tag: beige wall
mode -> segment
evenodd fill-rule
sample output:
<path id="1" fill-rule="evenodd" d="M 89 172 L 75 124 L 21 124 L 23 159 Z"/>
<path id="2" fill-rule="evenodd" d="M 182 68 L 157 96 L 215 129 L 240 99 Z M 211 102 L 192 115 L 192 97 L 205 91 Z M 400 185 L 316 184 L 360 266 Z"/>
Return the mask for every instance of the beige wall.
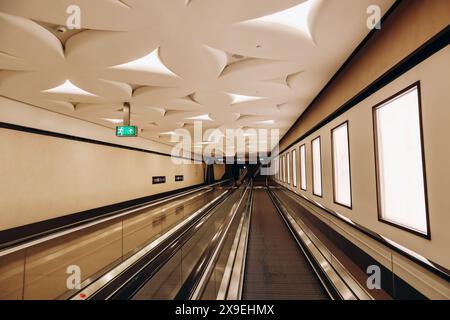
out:
<path id="1" fill-rule="evenodd" d="M 137 148 L 139 149 L 155 151 L 163 153 L 170 154 L 172 149 L 172 145 L 140 137 L 130 138 L 125 139 L 115 136 L 114 128 L 100 125 L 61 114 L 4 97 L 0 96 L 0 121 L 2 122 L 53 132 L 109 143 Z"/>
<path id="2" fill-rule="evenodd" d="M 289 149 L 289 152 L 305 143 L 307 147 L 307 177 L 308 191 L 304 192 L 297 188 L 285 185 L 289 188 L 314 200 L 371 230 L 380 234 L 400 244 L 449 269 L 450 265 L 450 256 L 447 252 L 450 241 L 449 227 L 450 223 L 450 198 L 448 194 L 450 187 L 450 169 L 448 162 L 450 155 L 449 125 L 450 113 L 449 103 L 450 99 L 449 81 L 450 59 L 450 47 L 448 46 L 420 64 L 330 123 Z M 372 107 L 382 101 L 419 80 L 421 85 L 424 144 L 430 219 L 431 241 L 378 221 L 376 187 L 374 145 L 372 122 Z M 331 129 L 347 120 L 349 121 L 349 132 L 353 205 L 353 209 L 349 209 L 333 203 L 331 148 Z M 321 135 L 322 150 L 323 199 L 312 195 L 311 148 L 311 140 Z"/>
<path id="3" fill-rule="evenodd" d="M 0 175 L 2 183 L 0 185 L 0 230 L 6 229 L 111 204 L 185 187 L 202 183 L 204 178 L 203 165 L 186 164 L 174 165 L 169 157 L 88 143 L 4 129 L 0 129 Z M 167 184 L 152 185 L 152 176 L 167 176 Z M 184 182 L 174 182 L 174 176 L 180 174 L 184 175 Z"/>
<path id="4" fill-rule="evenodd" d="M 447 26 L 450 21 L 450 0 L 405 0 L 382 26 L 381 30 L 374 36 L 318 100 L 302 115 L 300 119 L 283 138 L 280 144 L 280 150 L 283 150 L 313 127 L 378 78 Z"/>

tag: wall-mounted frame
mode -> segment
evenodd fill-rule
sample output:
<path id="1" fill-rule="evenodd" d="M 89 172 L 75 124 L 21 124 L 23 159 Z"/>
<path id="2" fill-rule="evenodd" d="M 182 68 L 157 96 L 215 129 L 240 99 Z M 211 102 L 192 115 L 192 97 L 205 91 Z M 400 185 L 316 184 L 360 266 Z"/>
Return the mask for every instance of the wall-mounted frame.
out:
<path id="1" fill-rule="evenodd" d="M 184 175 L 175 175 L 175 182 L 179 182 L 184 181 Z"/>
<path id="2" fill-rule="evenodd" d="M 283 157 L 284 156 L 280 155 L 279 160 L 280 167 L 279 169 L 280 173 L 280 177 L 279 179 L 282 183 L 283 181 Z"/>
<path id="3" fill-rule="evenodd" d="M 421 91 L 420 82 L 416 82 L 376 105 L 372 109 L 377 201 L 378 220 L 382 222 L 430 240 L 431 238 L 426 173 L 422 115 Z"/>
<path id="4" fill-rule="evenodd" d="M 155 176 L 153 177 L 152 178 L 152 184 L 161 184 L 166 183 L 166 177 L 164 176 Z"/>
<path id="5" fill-rule="evenodd" d="M 310 128 L 280 149 L 281 153 L 299 144 L 308 139 L 331 122 L 336 120 L 347 112 L 353 109 L 358 109 L 364 101 L 381 90 L 397 84 L 397 80 L 402 76 L 448 46 L 449 27 L 447 26 L 437 34 L 404 58 L 393 67 L 382 74 L 365 88 L 340 105 L 335 111 L 318 123 Z M 369 236 L 376 241 L 389 247 L 402 256 L 416 263 L 440 278 L 449 281 L 449 270 L 438 263 L 431 258 L 413 251 L 402 246 L 404 240 L 402 235 L 396 242 L 387 242 L 386 237 L 369 229 L 367 225 L 363 225 L 351 220 L 348 217 L 344 218 L 345 214 L 339 214 L 336 209 L 324 208 L 328 213 L 348 225 Z M 309 203 L 317 206 L 317 202 L 311 199 L 305 194 L 301 192 L 296 192 L 296 194 Z M 430 239 L 433 232 L 430 221 L 428 224 L 430 226 L 429 237 L 425 237 L 421 234 L 416 235 L 426 239 Z M 394 226 L 393 234 L 403 232 L 401 226 Z M 415 237 L 414 231 L 406 230 L 404 236 L 411 237 Z M 424 130 L 430 130 L 426 125 L 427 114 L 424 114 L 425 125 Z M 421 89 L 427 90 L 424 82 L 421 82 Z M 426 139 L 428 131 L 423 131 Z M 376 169 L 372 163 L 373 168 L 372 175 Z M 324 94 L 318 94 L 317 99 Z M 369 107 L 369 115 L 371 115 L 370 106 Z M 422 101 L 425 105 L 427 100 Z M 424 105 L 426 111 L 428 106 Z M 356 203 L 357 199 L 352 199 Z M 430 211 L 434 207 L 430 206 Z M 386 222 L 387 226 L 391 223 Z M 309 105 L 313 106 L 314 102 Z"/>
<path id="6" fill-rule="evenodd" d="M 285 156 L 286 156 L 286 166 L 287 180 L 287 184 L 291 184 L 291 163 L 290 154 L 288 151 Z"/>
<path id="7" fill-rule="evenodd" d="M 277 179 L 278 179 L 277 163 L 278 159 L 279 158 L 275 158 L 271 160 L 271 166 L 274 170 L 274 178 Z"/>
<path id="8" fill-rule="evenodd" d="M 281 155 L 279 155 L 278 158 L 278 180 L 281 181 L 282 174 L 281 169 L 282 171 L 281 166 L 282 162 L 281 157 Z"/>
<path id="9" fill-rule="evenodd" d="M 296 189 L 298 185 L 298 173 L 297 175 L 298 169 L 298 164 L 297 166 L 298 161 L 297 154 L 297 150 L 295 149 L 291 151 L 292 165 L 292 179 L 293 185 Z"/>
<path id="10" fill-rule="evenodd" d="M 299 156 L 300 162 L 299 160 L 300 170 L 300 186 L 301 190 L 306 191 L 307 191 L 307 175 L 306 156 L 306 144 L 304 144 L 299 147 Z"/>
<path id="11" fill-rule="evenodd" d="M 311 156 L 312 172 L 313 194 L 314 195 L 321 198 L 323 197 L 323 181 L 322 166 L 321 141 L 321 137 L 319 136 L 311 141 Z"/>
<path id="12" fill-rule="evenodd" d="M 349 122 L 346 121 L 331 129 L 331 148 L 332 170 L 333 199 L 334 203 L 352 210 L 352 181 L 351 174 L 350 145 Z"/>
<path id="13" fill-rule="evenodd" d="M 278 179 L 278 173 L 277 166 L 278 158 L 275 158 L 271 160 L 271 166 L 274 170 L 274 178 L 277 179 Z"/>
<path id="14" fill-rule="evenodd" d="M 280 156 L 277 156 L 276 161 L 277 177 L 278 180 L 282 180 L 280 179 L 281 175 L 280 160 Z"/>

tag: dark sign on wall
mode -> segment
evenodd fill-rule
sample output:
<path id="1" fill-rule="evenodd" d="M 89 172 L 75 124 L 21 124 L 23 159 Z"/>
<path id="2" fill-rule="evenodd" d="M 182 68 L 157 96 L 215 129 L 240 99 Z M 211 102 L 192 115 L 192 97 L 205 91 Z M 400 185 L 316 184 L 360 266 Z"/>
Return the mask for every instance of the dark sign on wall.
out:
<path id="1" fill-rule="evenodd" d="M 184 181 L 184 175 L 176 175 L 175 178 L 176 183 L 177 182 Z"/>
<path id="2" fill-rule="evenodd" d="M 154 176 L 156 177 L 152 177 L 152 183 L 155 184 L 161 184 L 166 182 L 166 177 L 164 176 Z"/>

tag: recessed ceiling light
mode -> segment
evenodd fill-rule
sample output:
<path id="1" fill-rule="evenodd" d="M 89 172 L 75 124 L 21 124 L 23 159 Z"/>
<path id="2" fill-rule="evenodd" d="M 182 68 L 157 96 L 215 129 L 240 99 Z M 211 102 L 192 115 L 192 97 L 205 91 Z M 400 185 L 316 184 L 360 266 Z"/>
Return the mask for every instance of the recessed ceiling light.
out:
<path id="1" fill-rule="evenodd" d="M 242 59 L 245 57 L 243 55 L 237 54 L 232 54 L 232 58 L 237 59 Z"/>
<path id="2" fill-rule="evenodd" d="M 173 131 L 168 131 L 170 132 L 165 132 L 159 134 L 161 135 L 175 135 L 177 134 Z"/>
<path id="3" fill-rule="evenodd" d="M 189 120 L 195 120 L 208 121 L 212 121 L 214 120 L 210 118 L 209 114 L 204 114 L 206 115 L 202 115 L 193 117 L 185 118 Z"/>
<path id="4" fill-rule="evenodd" d="M 67 30 L 65 26 L 58 26 L 56 29 L 57 32 L 60 33 L 65 33 Z"/>
<path id="5" fill-rule="evenodd" d="M 241 95 L 229 93 L 226 93 L 232 97 L 232 104 L 244 103 L 245 102 L 255 101 L 263 99 L 262 97 L 258 97 L 252 96 Z"/>
<path id="6" fill-rule="evenodd" d="M 276 122 L 273 120 L 266 120 L 264 121 L 260 121 L 256 123 L 263 124 L 273 124 Z"/>
<path id="7" fill-rule="evenodd" d="M 124 70 L 132 70 L 153 72 L 160 73 L 177 77 L 178 76 L 165 66 L 161 61 L 159 57 L 159 47 L 149 54 L 143 57 L 133 61 L 123 64 L 111 67 L 114 68 Z"/>
<path id="8" fill-rule="evenodd" d="M 46 90 L 42 91 L 48 93 L 69 94 L 82 95 L 91 96 L 95 96 L 95 95 L 84 90 L 74 85 L 70 80 L 67 80 L 61 85 L 51 89 Z"/>
<path id="9" fill-rule="evenodd" d="M 308 21 L 309 14 L 316 0 L 309 0 L 300 4 L 282 11 L 269 15 L 259 18 L 252 20 L 255 21 L 262 21 L 276 23 L 288 26 L 296 29 L 301 31 L 307 35 L 312 38 L 309 26 Z"/>
<path id="10" fill-rule="evenodd" d="M 110 122 L 114 124 L 118 124 L 123 122 L 123 120 L 119 119 L 113 119 L 103 118 L 101 119 L 109 122 Z"/>

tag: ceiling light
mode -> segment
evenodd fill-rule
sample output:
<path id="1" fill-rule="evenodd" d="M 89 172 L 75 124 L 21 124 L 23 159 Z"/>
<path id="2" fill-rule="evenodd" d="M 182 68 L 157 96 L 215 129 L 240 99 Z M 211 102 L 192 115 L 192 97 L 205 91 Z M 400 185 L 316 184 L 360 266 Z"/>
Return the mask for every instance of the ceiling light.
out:
<path id="1" fill-rule="evenodd" d="M 60 33 L 65 33 L 67 31 L 66 27 L 62 26 L 58 26 L 56 29 L 57 32 Z"/>
<path id="2" fill-rule="evenodd" d="M 232 58 L 237 59 L 242 59 L 245 57 L 242 55 L 236 54 L 232 54 Z"/>
<path id="3" fill-rule="evenodd" d="M 264 121 L 260 121 L 256 123 L 263 124 L 273 124 L 276 122 L 273 120 L 266 120 Z"/>
<path id="4" fill-rule="evenodd" d="M 284 25 L 300 30 L 311 38 L 312 38 L 308 23 L 309 14 L 315 1 L 313 0 L 309 0 L 300 4 L 282 11 L 266 16 L 252 20 L 255 21 L 262 21 L 276 23 Z"/>
<path id="5" fill-rule="evenodd" d="M 189 120 L 195 120 L 208 121 L 212 121 L 214 120 L 209 117 L 209 114 L 204 114 L 206 115 L 202 115 L 193 117 L 185 118 Z"/>
<path id="6" fill-rule="evenodd" d="M 169 132 L 160 133 L 160 135 L 175 135 L 177 134 L 173 131 L 169 131 Z"/>
<path id="7" fill-rule="evenodd" d="M 74 85 L 70 80 L 67 80 L 61 85 L 51 89 L 46 90 L 42 91 L 48 93 L 69 94 L 80 95 L 95 96 L 95 95 L 84 90 Z"/>
<path id="8" fill-rule="evenodd" d="M 123 64 L 112 67 L 113 68 L 124 70 L 131 70 L 144 71 L 160 73 L 173 76 L 178 76 L 175 74 L 162 63 L 159 57 L 159 47 L 149 54 L 143 57 L 133 61 Z"/>
<path id="9" fill-rule="evenodd" d="M 114 124 L 118 124 L 123 122 L 123 120 L 119 119 L 113 119 L 103 118 L 101 119 L 109 122 L 110 122 Z"/>
<path id="10" fill-rule="evenodd" d="M 248 96 L 244 95 L 240 95 L 228 93 L 226 93 L 232 97 L 232 104 L 242 103 L 246 102 L 255 101 L 263 99 L 262 97 Z"/>

